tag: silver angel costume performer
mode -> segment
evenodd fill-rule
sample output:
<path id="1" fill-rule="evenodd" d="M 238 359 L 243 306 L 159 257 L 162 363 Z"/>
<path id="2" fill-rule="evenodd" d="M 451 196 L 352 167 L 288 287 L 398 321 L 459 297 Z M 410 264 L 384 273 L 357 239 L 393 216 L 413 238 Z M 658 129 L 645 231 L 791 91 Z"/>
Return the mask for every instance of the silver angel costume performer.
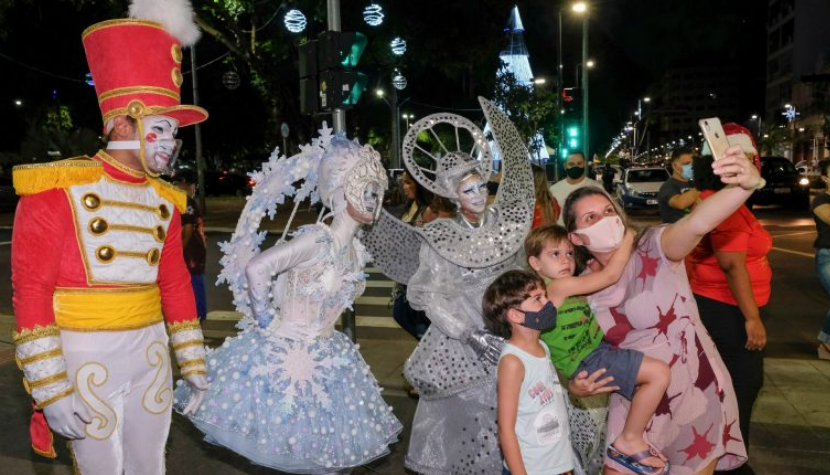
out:
<path id="1" fill-rule="evenodd" d="M 482 98 L 481 103 L 503 157 L 503 175 L 496 200 L 492 207 L 486 207 L 486 184 L 491 169 L 492 155 L 488 144 L 479 128 L 465 118 L 450 114 L 438 114 L 426 117 L 411 127 L 404 140 L 404 160 L 412 176 L 426 189 L 457 202 L 460 211 L 455 219 L 440 219 L 420 228 L 409 227 L 385 212 L 372 230 L 364 234 L 363 239 L 379 267 L 391 278 L 408 286 L 407 296 L 413 308 L 424 311 L 433 323 L 405 365 L 405 376 L 420 392 L 405 467 L 420 473 L 432 475 L 499 474 L 502 469 L 496 422 L 496 383 L 497 361 L 502 341 L 485 330 L 482 315 L 482 299 L 486 287 L 503 272 L 521 267 L 516 256 L 530 228 L 534 198 L 527 148 L 512 123 L 490 102 Z M 433 147 L 418 141 L 418 134 L 428 130 Z"/>
<path id="2" fill-rule="evenodd" d="M 352 468 L 388 454 L 388 446 L 396 441 L 402 426 L 382 398 L 379 386 L 356 347 L 344 334 L 334 330 L 336 319 L 365 289 L 364 265 L 369 257 L 355 235 L 362 224 L 371 223 L 376 217 L 388 182 L 377 153 L 370 147 L 361 147 L 341 136 L 330 137 L 330 129 L 323 129 L 321 138 L 292 158 L 272 158 L 259 173 L 251 174 L 257 184 L 230 242 L 222 245 L 224 270 L 220 277 L 230 283 L 237 307 L 244 316 L 239 325 L 242 331 L 207 356 L 210 387 L 199 410 L 188 416 L 212 443 L 223 445 L 256 463 L 290 473 L 349 473 Z M 330 226 L 321 222 L 301 227 L 288 242 L 279 241 L 273 248 L 256 255 L 265 234 L 256 232 L 263 215 L 273 214 L 286 195 L 293 195 L 296 205 L 310 196 L 313 202 L 318 198 L 332 210 L 333 220 Z M 189 388 L 181 385 L 175 393 L 177 408 L 188 399 Z M 292 184 L 302 182 L 297 191 Z"/>

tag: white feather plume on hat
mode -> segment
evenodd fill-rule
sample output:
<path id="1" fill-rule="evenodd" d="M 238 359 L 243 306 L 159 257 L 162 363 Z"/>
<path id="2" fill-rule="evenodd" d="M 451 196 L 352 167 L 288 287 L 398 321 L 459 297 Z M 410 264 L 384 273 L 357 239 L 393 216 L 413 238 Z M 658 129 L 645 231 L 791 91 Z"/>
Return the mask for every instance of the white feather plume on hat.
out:
<path id="1" fill-rule="evenodd" d="M 174 37 L 179 40 L 183 47 L 192 46 L 200 38 L 201 33 L 194 21 L 195 15 L 189 0 L 132 0 L 129 9 L 129 14 L 131 18 L 154 21 L 162 24 L 165 29 Z"/>

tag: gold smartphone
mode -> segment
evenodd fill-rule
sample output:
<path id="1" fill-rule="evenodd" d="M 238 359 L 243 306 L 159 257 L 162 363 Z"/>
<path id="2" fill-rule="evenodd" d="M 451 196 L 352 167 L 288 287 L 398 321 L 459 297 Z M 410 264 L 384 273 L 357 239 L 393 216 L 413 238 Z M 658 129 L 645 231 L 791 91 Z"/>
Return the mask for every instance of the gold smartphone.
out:
<path id="1" fill-rule="evenodd" d="M 715 117 L 711 118 L 699 119 L 699 125 L 704 136 L 709 145 L 714 160 L 718 160 L 724 157 L 726 150 L 730 145 L 719 118 Z"/>

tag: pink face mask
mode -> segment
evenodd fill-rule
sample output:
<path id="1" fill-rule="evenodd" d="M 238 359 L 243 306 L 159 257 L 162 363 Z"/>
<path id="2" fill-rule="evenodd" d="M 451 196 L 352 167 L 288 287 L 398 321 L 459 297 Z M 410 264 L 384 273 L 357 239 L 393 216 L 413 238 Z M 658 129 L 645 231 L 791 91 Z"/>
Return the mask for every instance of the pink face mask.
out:
<path id="1" fill-rule="evenodd" d="M 596 252 L 603 253 L 612 251 L 618 248 L 621 244 L 625 234 L 625 227 L 619 215 L 613 216 L 608 216 L 598 221 L 589 227 L 575 231 L 575 233 L 584 236 L 589 240 L 590 244 L 586 244 L 586 248 L 592 252 Z"/>

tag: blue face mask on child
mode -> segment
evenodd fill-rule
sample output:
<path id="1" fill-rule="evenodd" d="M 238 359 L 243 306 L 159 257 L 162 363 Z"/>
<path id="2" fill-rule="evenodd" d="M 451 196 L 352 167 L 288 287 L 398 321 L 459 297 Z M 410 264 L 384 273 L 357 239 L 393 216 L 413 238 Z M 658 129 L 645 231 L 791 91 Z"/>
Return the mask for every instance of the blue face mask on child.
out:
<path id="1" fill-rule="evenodd" d="M 690 162 L 690 164 L 682 165 L 682 171 L 681 173 L 683 177 L 687 180 L 693 180 L 693 166 Z"/>
<path id="2" fill-rule="evenodd" d="M 521 325 L 535 330 L 544 331 L 551 329 L 556 326 L 557 311 L 552 302 L 548 301 L 539 311 L 528 311 L 517 308 L 515 309 L 524 314 L 525 318 Z"/>

